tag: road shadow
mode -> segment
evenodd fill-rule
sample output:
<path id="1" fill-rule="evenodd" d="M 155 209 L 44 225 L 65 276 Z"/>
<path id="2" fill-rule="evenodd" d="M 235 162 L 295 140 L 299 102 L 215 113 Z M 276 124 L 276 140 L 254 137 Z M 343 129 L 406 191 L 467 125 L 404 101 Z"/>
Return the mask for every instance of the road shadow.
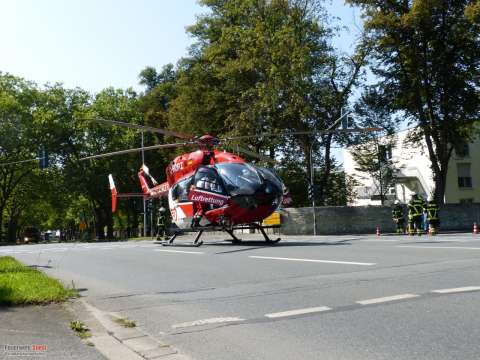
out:
<path id="1" fill-rule="evenodd" d="M 0 312 L 3 312 L 10 311 L 8 307 L 12 305 L 11 304 L 10 300 L 13 292 L 11 288 L 9 287 L 4 286 L 0 286 Z"/>
<path id="2" fill-rule="evenodd" d="M 35 269 L 40 268 L 49 269 L 53 268 L 52 266 L 48 265 L 37 265 L 33 264 L 35 265 L 29 265 L 26 267 Z"/>
<path id="3" fill-rule="evenodd" d="M 239 249 L 237 248 L 232 250 L 216 252 L 215 254 L 225 254 L 249 251 L 266 248 L 285 247 L 305 247 L 328 246 L 342 246 L 351 245 L 352 239 L 341 240 L 332 242 L 320 241 L 295 241 L 272 243 L 268 243 L 263 240 L 243 240 L 239 242 L 232 243 L 232 240 L 220 240 L 212 242 L 204 242 L 202 246 L 215 247 L 243 247 Z M 163 247 L 165 248 L 194 248 L 195 246 L 190 242 L 175 242 L 174 244 Z"/>

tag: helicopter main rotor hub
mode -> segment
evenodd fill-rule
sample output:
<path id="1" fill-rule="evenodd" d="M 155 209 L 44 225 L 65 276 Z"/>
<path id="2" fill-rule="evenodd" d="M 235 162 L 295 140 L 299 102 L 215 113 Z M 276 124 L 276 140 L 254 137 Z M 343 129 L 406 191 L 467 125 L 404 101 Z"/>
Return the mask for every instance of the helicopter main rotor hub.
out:
<path id="1" fill-rule="evenodd" d="M 217 139 L 219 138 L 206 134 L 208 135 L 204 135 L 197 139 L 197 143 L 201 148 L 210 149 L 216 146 L 220 143 L 220 139 Z"/>

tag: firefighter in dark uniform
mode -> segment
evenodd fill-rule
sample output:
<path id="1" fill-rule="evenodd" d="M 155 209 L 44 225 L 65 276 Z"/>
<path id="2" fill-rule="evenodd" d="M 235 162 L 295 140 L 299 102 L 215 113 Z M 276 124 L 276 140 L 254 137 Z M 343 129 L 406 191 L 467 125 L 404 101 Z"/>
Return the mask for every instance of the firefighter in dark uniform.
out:
<path id="1" fill-rule="evenodd" d="M 397 234 L 403 234 L 405 231 L 404 226 L 405 222 L 403 208 L 399 201 L 395 200 L 394 206 L 392 210 L 392 218 L 394 222 L 396 225 L 396 230 Z"/>
<path id="2" fill-rule="evenodd" d="M 157 226 L 157 240 L 162 240 L 166 238 L 167 236 L 167 223 L 166 212 L 166 208 L 162 206 L 163 207 L 160 207 L 158 211 Z"/>
<path id="3" fill-rule="evenodd" d="M 422 221 L 424 206 L 424 200 L 417 195 L 419 194 L 413 194 L 408 204 L 408 211 L 409 209 L 408 218 L 408 231 L 409 235 L 414 235 L 415 233 L 420 236 L 423 232 L 422 225 Z"/>
<path id="4" fill-rule="evenodd" d="M 437 234 L 440 222 L 438 213 L 439 211 L 439 207 L 434 200 L 433 197 L 429 197 L 428 202 L 427 204 L 426 202 L 425 210 L 427 214 L 427 219 L 429 228 L 429 232 L 432 236 Z"/>

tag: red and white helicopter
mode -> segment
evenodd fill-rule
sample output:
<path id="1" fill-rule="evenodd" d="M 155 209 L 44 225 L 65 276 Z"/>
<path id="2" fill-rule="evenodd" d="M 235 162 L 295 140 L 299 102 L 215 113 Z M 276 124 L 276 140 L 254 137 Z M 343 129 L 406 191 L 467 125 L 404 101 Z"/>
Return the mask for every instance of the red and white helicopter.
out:
<path id="1" fill-rule="evenodd" d="M 253 136 L 240 136 L 221 139 L 210 135 L 204 135 L 200 137 L 162 129 L 110 120 L 96 119 L 96 121 L 111 125 L 123 126 L 177 137 L 185 140 L 184 142 L 156 145 L 119 151 L 86 157 L 81 160 L 93 159 L 116 155 L 155 149 L 178 147 L 192 145 L 197 146 L 198 150 L 178 156 L 166 167 L 166 181 L 160 184 L 152 176 L 147 166 L 143 164 L 138 173 L 142 193 L 118 193 L 112 175 L 108 175 L 112 197 L 112 213 L 116 210 L 117 198 L 142 197 L 147 199 L 167 197 L 173 222 L 184 231 L 198 231 L 193 246 L 201 246 L 200 237 L 204 231 L 225 231 L 233 238 L 233 242 L 241 242 L 234 234 L 235 229 L 241 228 L 258 229 L 264 237 L 266 242 L 272 244 L 278 242 L 280 238 L 271 240 L 260 223 L 275 211 L 289 195 L 282 181 L 273 170 L 255 165 L 234 154 L 214 148 L 221 143 Z M 268 161 L 272 159 L 240 147 L 242 152 Z M 178 233 L 175 233 L 164 245 L 172 244 Z M 292 132 L 293 135 L 312 133 L 310 132 Z M 278 136 L 278 134 L 262 134 L 262 136 Z"/>

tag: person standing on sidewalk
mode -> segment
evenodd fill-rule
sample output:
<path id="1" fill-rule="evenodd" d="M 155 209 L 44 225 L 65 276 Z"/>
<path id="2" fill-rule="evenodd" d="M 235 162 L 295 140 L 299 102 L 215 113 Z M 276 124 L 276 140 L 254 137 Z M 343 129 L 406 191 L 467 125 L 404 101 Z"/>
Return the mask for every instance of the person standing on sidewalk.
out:
<path id="1" fill-rule="evenodd" d="M 424 200 L 422 199 L 416 193 L 412 195 L 411 199 L 408 204 L 408 211 L 409 209 L 408 218 L 408 229 L 409 235 L 414 235 L 415 233 L 420 236 L 423 232 L 422 225 L 422 221 L 424 205 Z"/>
<path id="2" fill-rule="evenodd" d="M 392 210 L 392 218 L 394 222 L 396 225 L 396 233 L 399 234 L 404 234 L 405 230 L 404 225 L 405 225 L 405 221 L 404 216 L 403 207 L 400 203 L 399 200 L 395 200 L 393 209 Z"/>
<path id="3" fill-rule="evenodd" d="M 434 200 L 432 196 L 430 196 L 428 200 L 428 202 L 425 207 L 425 210 L 427 214 L 427 219 L 429 228 L 429 233 L 432 235 L 436 235 L 438 232 L 438 230 L 440 222 L 438 213 L 439 211 L 439 207 Z"/>
<path id="4" fill-rule="evenodd" d="M 162 240 L 166 238 L 167 236 L 167 223 L 166 214 L 166 210 L 163 206 L 161 207 L 160 207 L 158 211 L 157 226 L 157 240 Z"/>

